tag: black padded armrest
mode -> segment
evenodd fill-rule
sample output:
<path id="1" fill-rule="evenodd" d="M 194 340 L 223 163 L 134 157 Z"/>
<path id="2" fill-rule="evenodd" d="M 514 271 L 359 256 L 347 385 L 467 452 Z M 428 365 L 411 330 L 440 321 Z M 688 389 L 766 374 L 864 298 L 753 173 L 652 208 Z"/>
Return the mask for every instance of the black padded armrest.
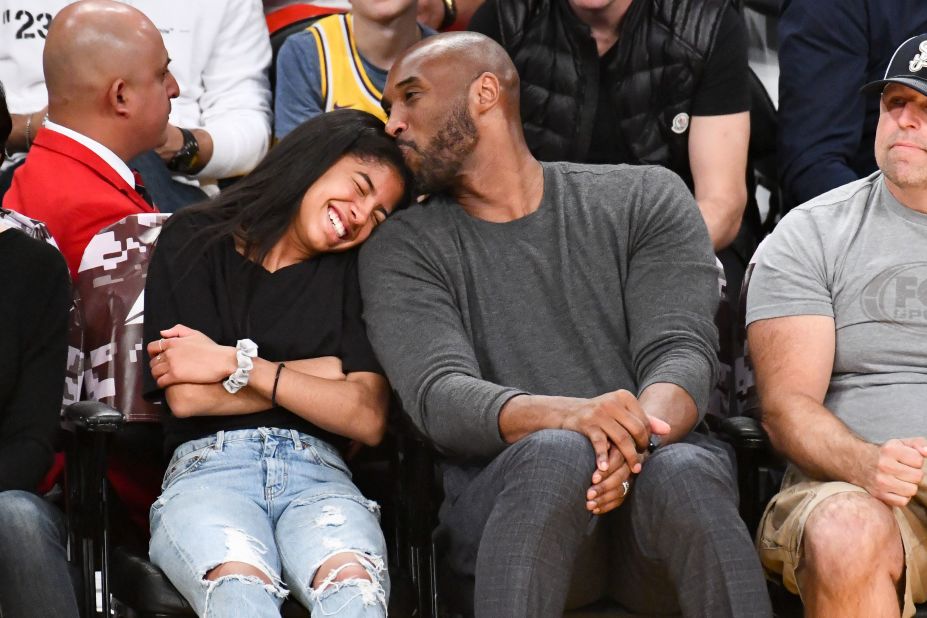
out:
<path id="1" fill-rule="evenodd" d="M 744 5 L 749 8 L 765 16 L 777 18 L 780 10 L 780 0 L 744 0 Z"/>
<path id="2" fill-rule="evenodd" d="M 123 426 L 125 419 L 123 413 L 103 403 L 94 401 L 81 401 L 69 405 L 64 412 L 64 420 L 72 424 L 79 430 L 94 432 L 115 432 Z"/>
<path id="3" fill-rule="evenodd" d="M 112 550 L 110 568 L 110 586 L 115 597 L 137 611 L 174 616 L 192 616 L 195 614 L 187 603 L 171 584 L 163 572 L 143 557 L 124 547 L 117 546 Z"/>
<path id="4" fill-rule="evenodd" d="M 769 445 L 768 437 L 759 421 L 751 417 L 743 416 L 736 416 L 723 419 L 720 424 L 720 433 L 736 448 L 759 449 L 766 449 Z"/>
<path id="5" fill-rule="evenodd" d="M 124 547 L 113 548 L 111 568 L 111 586 L 114 596 L 129 607 L 144 615 L 159 615 L 182 617 L 192 617 L 196 615 L 186 601 L 170 582 L 162 571 L 143 557 Z M 291 597 L 284 602 L 281 613 L 284 618 L 310 618 L 309 612 Z"/>

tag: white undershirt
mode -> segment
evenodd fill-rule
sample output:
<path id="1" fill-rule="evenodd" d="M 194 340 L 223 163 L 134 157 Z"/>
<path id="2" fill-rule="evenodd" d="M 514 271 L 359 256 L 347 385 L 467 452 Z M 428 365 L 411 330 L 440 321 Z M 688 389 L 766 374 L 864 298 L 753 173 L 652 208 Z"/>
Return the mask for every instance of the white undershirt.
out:
<path id="1" fill-rule="evenodd" d="M 72 139 L 83 145 L 95 153 L 124 179 L 130 187 L 135 188 L 135 181 L 133 173 L 126 163 L 108 148 L 96 141 L 86 136 L 64 126 L 59 125 L 48 119 L 43 123 L 45 128 L 56 132 Z"/>

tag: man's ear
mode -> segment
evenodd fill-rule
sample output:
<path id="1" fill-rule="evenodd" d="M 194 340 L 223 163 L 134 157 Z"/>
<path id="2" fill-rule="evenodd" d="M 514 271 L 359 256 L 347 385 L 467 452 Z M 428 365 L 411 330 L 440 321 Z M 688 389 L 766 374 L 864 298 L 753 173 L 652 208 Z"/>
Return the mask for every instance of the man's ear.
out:
<path id="1" fill-rule="evenodd" d="M 129 100 L 128 86 L 125 80 L 120 78 L 113 81 L 108 90 L 107 95 L 107 99 L 110 106 L 117 115 L 122 116 L 127 116 L 129 112 Z"/>
<path id="2" fill-rule="evenodd" d="M 498 77 L 494 74 L 490 72 L 484 72 L 472 82 L 471 89 L 472 98 L 475 108 L 479 114 L 491 109 L 497 105 L 500 99 L 501 91 L 501 86 Z"/>

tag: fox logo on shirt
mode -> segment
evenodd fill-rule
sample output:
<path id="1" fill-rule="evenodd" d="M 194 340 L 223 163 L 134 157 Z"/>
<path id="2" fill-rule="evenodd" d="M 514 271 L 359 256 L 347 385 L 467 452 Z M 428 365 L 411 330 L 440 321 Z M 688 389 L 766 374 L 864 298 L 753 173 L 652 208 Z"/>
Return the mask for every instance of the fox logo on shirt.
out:
<path id="1" fill-rule="evenodd" d="M 922 41 L 919 46 L 919 53 L 916 54 L 909 64 L 910 71 L 914 73 L 918 72 L 927 65 L 927 41 Z"/>

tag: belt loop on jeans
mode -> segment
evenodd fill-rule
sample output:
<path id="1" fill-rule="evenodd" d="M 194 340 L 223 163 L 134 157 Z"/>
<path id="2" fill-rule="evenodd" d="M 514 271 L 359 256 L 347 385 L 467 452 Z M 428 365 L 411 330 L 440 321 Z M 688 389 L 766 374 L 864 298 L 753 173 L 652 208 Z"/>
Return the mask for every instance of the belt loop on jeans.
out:
<path id="1" fill-rule="evenodd" d="M 290 434 L 293 441 L 295 450 L 301 450 L 303 447 L 299 434 L 296 429 L 290 429 Z"/>
<path id="2" fill-rule="evenodd" d="M 215 450 L 219 451 L 223 451 L 224 437 L 224 430 L 220 430 L 216 435 L 216 442 L 214 446 Z"/>

